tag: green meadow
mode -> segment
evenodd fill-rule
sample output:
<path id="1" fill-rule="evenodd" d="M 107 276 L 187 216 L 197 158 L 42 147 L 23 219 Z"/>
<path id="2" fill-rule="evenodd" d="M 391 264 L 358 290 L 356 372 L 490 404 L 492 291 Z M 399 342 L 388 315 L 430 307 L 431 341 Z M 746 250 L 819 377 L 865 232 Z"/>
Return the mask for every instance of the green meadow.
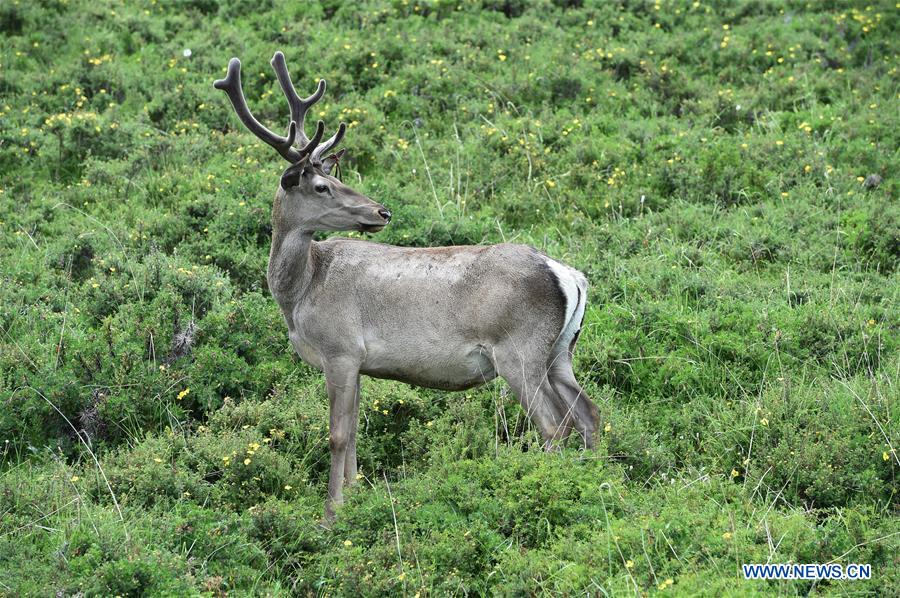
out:
<path id="1" fill-rule="evenodd" d="M 900 208 L 897 173 L 900 166 L 900 9 L 895 2 L 718 0 L 383 0 L 296 2 L 277 0 L 3 0 L 0 4 L 0 596 L 232 595 L 375 596 L 506 595 L 888 595 L 900 589 Z M 584 272 L 591 286 L 575 362 L 575 374 L 602 412 L 597 450 L 543 453 L 538 434 L 502 380 L 466 392 L 450 393 L 364 378 L 359 446 L 360 476 L 330 530 L 320 526 L 328 474 L 328 403 L 322 375 L 293 355 L 282 314 L 266 288 L 271 202 L 286 162 L 242 127 L 223 93 L 212 88 L 233 55 L 242 58 L 245 94 L 255 114 L 277 132 L 285 131 L 289 111 L 268 61 L 281 48 L 301 95 L 326 78 L 329 90 L 314 111 L 330 132 L 346 121 L 344 181 L 393 210 L 393 222 L 373 240 L 414 247 L 512 242 L 528 244 Z M 869 563 L 869 580 L 744 580 L 742 563 Z"/>

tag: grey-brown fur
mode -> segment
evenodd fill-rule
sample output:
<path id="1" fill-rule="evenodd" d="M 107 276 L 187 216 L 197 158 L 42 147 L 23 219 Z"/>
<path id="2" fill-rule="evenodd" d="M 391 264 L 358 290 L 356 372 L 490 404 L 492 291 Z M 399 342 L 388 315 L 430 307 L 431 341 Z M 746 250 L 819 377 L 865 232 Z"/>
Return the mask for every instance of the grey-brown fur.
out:
<path id="1" fill-rule="evenodd" d="M 391 215 L 384 207 L 340 182 L 329 173 L 342 154 L 325 157 L 303 133 L 302 121 L 291 126 L 288 141 L 300 131 L 301 149 L 285 148 L 283 140 L 269 140 L 291 163 L 275 196 L 272 215 L 273 235 L 267 278 L 270 290 L 283 311 L 292 345 L 301 358 L 325 373 L 330 405 L 331 468 L 326 516 L 332 519 L 335 505 L 342 503 L 342 485 L 355 483 L 360 374 L 393 379 L 427 387 L 454 390 L 472 387 L 499 376 L 505 378 L 538 428 L 548 449 L 559 445 L 575 430 L 586 448 L 593 448 L 599 412 L 575 380 L 571 360 L 585 306 L 586 281 L 582 275 L 527 246 L 511 244 L 431 248 L 408 248 L 350 239 L 311 240 L 315 231 L 354 230 L 376 232 L 387 224 Z M 231 75 L 216 85 L 229 90 L 233 104 L 246 106 Z M 283 87 L 290 82 L 282 61 L 272 59 Z M 245 109 L 241 119 L 254 131 L 252 117 Z M 314 140 L 322 136 L 320 125 Z M 292 115 L 300 111 L 292 104 Z"/>

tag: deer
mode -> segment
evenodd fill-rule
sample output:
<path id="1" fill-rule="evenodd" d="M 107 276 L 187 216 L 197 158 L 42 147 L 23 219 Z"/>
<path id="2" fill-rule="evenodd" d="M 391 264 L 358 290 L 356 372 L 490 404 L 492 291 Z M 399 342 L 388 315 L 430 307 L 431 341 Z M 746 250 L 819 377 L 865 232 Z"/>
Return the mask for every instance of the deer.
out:
<path id="1" fill-rule="evenodd" d="M 576 380 L 573 370 L 573 354 L 584 318 L 588 285 L 584 274 L 524 244 L 507 244 L 416 248 L 388 245 L 358 238 L 331 237 L 317 242 L 314 234 L 341 231 L 377 233 L 391 221 L 391 210 L 342 182 L 335 174 L 346 149 L 333 151 L 348 129 L 342 121 L 333 136 L 323 141 L 325 125 L 320 119 L 311 138 L 305 134 L 305 116 L 327 89 L 322 79 L 312 95 L 301 99 L 292 83 L 283 53 L 279 50 L 270 61 L 291 112 L 286 137 L 272 132 L 252 115 L 242 89 L 239 58 L 230 59 L 225 78 L 214 81 L 214 87 L 226 93 L 238 118 L 254 135 L 277 151 L 289 164 L 280 178 L 271 213 L 272 237 L 266 278 L 269 291 L 281 309 L 293 349 L 302 360 L 324 374 L 329 404 L 329 439 L 330 465 L 324 522 L 334 522 L 336 508 L 343 503 L 343 488 L 357 481 L 357 442 L 361 375 L 449 391 L 469 389 L 500 377 L 505 380 L 540 433 L 544 450 L 557 452 L 575 431 L 582 449 L 594 449 L 600 412 Z"/>

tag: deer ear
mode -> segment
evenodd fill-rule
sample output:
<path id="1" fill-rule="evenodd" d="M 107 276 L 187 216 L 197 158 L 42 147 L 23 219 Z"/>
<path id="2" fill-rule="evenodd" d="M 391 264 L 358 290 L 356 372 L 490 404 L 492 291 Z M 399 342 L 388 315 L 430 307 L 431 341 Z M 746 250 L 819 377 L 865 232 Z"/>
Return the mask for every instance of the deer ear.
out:
<path id="1" fill-rule="evenodd" d="M 308 162 L 306 156 L 304 158 L 288 167 L 282 175 L 280 184 L 283 189 L 288 190 L 299 185 L 300 178 L 303 174 Z"/>
<path id="2" fill-rule="evenodd" d="M 332 154 L 322 160 L 322 168 L 325 173 L 330 175 L 334 167 L 342 158 L 346 151 L 345 147 L 334 154 Z"/>

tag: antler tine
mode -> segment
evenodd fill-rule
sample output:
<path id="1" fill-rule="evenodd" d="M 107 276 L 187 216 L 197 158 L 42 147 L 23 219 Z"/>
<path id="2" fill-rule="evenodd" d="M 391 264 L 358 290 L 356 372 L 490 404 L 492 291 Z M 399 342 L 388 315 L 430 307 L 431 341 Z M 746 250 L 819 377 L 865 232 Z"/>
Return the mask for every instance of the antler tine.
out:
<path id="1" fill-rule="evenodd" d="M 247 104 L 242 88 L 240 70 L 241 64 L 239 58 L 233 58 L 229 61 L 226 78 L 214 81 L 214 87 L 226 92 L 238 117 L 247 128 L 260 139 L 275 149 L 287 160 L 293 164 L 299 161 L 305 156 L 293 146 L 299 128 L 296 120 L 292 120 L 289 126 L 287 137 L 283 137 L 272 132 L 258 121 L 252 114 Z"/>
<path id="2" fill-rule="evenodd" d="M 306 155 L 312 153 L 319 143 L 324 133 L 325 126 L 323 121 L 319 119 L 313 138 L 300 148 L 300 154 Z"/>
<path id="3" fill-rule="evenodd" d="M 321 156 L 332 149 L 340 143 L 346 131 L 346 124 L 341 121 L 337 132 L 330 138 L 314 149 L 310 160 L 315 163 L 321 161 Z"/>
<path id="4" fill-rule="evenodd" d="M 284 55 L 281 51 L 276 51 L 272 59 L 271 63 L 281 87 L 289 104 L 292 120 L 297 122 L 299 131 L 299 146 L 312 148 L 316 145 L 310 146 L 310 139 L 305 136 L 305 116 L 309 108 L 320 100 L 326 89 L 326 80 L 320 80 L 315 93 L 302 100 L 297 93 L 288 71 Z"/>

